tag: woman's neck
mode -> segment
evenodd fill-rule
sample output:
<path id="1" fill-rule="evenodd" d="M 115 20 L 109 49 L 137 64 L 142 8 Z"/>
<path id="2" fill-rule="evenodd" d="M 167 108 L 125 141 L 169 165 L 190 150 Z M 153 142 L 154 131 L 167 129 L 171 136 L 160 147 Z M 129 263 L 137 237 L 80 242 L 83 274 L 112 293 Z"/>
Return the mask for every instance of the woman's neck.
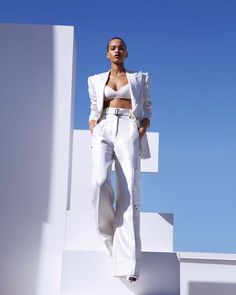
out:
<path id="1" fill-rule="evenodd" d="M 111 72 L 112 76 L 116 76 L 120 74 L 125 72 L 124 64 L 113 64 L 112 62 L 111 68 Z"/>

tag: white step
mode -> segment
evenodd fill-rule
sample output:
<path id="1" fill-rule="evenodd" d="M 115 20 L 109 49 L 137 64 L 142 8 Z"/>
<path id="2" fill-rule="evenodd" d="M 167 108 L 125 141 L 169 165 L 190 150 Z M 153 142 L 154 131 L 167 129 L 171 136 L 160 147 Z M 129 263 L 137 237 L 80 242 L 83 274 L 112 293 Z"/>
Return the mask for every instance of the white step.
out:
<path id="1" fill-rule="evenodd" d="M 102 243 L 98 237 L 95 224 L 94 211 L 92 210 L 71 210 L 67 211 L 66 222 L 66 229 L 65 250 L 81 250 L 96 251 L 103 250 Z M 173 252 L 173 215 L 166 213 L 155 213 L 141 212 L 141 230 L 142 250 L 148 252 Z"/>
<path id="2" fill-rule="evenodd" d="M 179 295 L 180 285 L 180 278 L 179 261 L 176 253 L 159 253 L 143 252 L 142 255 L 140 279 L 136 282 L 131 284 L 125 279 L 114 278 L 112 275 L 112 259 L 103 252 L 99 251 L 64 251 L 63 258 L 63 265 L 61 292 L 62 294 L 73 295 L 129 295 L 133 294 L 142 295 Z"/>

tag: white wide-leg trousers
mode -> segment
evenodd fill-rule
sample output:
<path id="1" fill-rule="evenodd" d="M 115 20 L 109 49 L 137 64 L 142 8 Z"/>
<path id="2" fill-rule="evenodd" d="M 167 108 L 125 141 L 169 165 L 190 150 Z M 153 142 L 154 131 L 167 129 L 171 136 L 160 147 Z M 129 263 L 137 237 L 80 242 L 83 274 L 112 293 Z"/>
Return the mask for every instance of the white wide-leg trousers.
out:
<path id="1" fill-rule="evenodd" d="M 140 165 L 138 125 L 130 110 L 124 109 L 107 108 L 105 113 L 101 120 L 95 127 L 93 131 L 92 142 L 93 176 L 92 175 L 93 198 L 93 204 L 95 208 L 96 223 L 99 235 L 113 259 L 113 276 L 139 276 L 140 266 L 141 247 L 140 234 Z M 116 193 L 114 193 L 111 182 L 111 170 L 113 161 L 115 161 L 116 183 Z"/>

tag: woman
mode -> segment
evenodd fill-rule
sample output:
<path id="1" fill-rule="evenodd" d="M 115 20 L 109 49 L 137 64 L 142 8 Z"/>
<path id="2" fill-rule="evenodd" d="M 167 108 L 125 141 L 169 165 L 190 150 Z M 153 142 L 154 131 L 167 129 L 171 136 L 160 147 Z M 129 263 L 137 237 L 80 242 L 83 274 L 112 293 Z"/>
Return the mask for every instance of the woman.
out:
<path id="1" fill-rule="evenodd" d="M 128 55 L 126 44 L 120 37 L 114 37 L 108 41 L 107 50 L 107 56 L 111 64 L 111 69 L 107 72 L 88 77 L 88 86 L 91 103 L 91 112 L 89 118 L 89 128 L 92 135 L 92 148 L 93 170 L 92 184 L 93 190 L 93 203 L 95 208 L 98 233 L 113 260 L 113 275 L 119 277 L 125 277 L 131 282 L 138 280 L 140 269 L 141 243 L 140 238 L 140 158 L 149 158 L 150 154 L 145 130 L 149 129 L 152 112 L 149 90 L 149 78 L 147 73 L 127 71 L 124 66 L 124 62 Z M 111 182 L 111 166 L 115 161 L 116 181 L 116 196 L 115 198 Z"/>

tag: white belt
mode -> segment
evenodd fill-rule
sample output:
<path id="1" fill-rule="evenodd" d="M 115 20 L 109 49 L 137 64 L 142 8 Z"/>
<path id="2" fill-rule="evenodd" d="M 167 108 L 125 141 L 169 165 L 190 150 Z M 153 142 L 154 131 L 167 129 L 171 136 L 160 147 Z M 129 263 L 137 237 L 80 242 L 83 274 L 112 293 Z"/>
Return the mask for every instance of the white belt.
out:
<path id="1" fill-rule="evenodd" d="M 129 117 L 133 116 L 132 110 L 128 109 L 121 108 L 117 108 L 107 107 L 109 108 L 105 108 L 103 113 L 104 115 L 107 114 L 112 114 L 118 116 L 131 116 Z"/>
<path id="2" fill-rule="evenodd" d="M 103 110 L 103 111 L 100 118 L 99 118 L 98 122 L 105 118 L 107 114 L 108 115 L 114 115 L 118 117 L 124 116 L 128 116 L 128 117 L 136 122 L 139 128 L 139 122 L 134 115 L 132 110 L 131 109 L 117 108 L 113 107 L 109 107 L 104 109 Z"/>

